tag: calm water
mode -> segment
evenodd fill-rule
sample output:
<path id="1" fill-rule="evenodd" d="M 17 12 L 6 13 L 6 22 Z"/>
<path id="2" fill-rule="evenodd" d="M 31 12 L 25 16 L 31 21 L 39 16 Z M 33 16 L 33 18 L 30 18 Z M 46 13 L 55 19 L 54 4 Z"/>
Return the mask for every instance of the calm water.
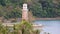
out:
<path id="1" fill-rule="evenodd" d="M 49 32 L 51 34 L 60 34 L 60 20 L 47 20 L 49 21 L 45 20 L 47 21 L 42 20 L 44 21 L 40 20 L 36 20 L 38 21 L 34 21 L 34 23 L 39 24 L 43 24 L 44 25 L 43 32 Z"/>

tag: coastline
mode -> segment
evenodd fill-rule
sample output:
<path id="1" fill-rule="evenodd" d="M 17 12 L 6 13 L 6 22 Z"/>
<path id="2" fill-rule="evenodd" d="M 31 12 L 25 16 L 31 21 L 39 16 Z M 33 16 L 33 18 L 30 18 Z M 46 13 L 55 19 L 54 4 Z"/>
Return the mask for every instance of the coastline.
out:
<path id="1" fill-rule="evenodd" d="M 35 20 L 60 20 L 60 18 L 35 18 Z"/>
<path id="2" fill-rule="evenodd" d="M 15 18 L 17 19 L 13 18 L 8 20 L 6 19 L 2 20 L 4 19 L 1 19 L 0 22 L 8 23 L 12 23 L 10 22 L 15 21 L 19 22 L 23 19 L 21 18 Z M 42 20 L 60 20 L 60 18 L 29 18 L 30 21 Z"/>

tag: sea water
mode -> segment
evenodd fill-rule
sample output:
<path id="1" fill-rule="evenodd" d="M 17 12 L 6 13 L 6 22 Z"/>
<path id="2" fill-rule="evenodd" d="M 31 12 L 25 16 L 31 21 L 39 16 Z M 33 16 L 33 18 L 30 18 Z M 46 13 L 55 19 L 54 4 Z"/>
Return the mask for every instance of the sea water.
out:
<path id="1" fill-rule="evenodd" d="M 40 34 L 42 34 L 45 32 L 47 32 L 51 34 L 60 34 L 60 20 L 35 20 L 37 21 L 33 21 L 35 22 L 33 23 L 40 24 L 44 25 L 43 29 L 42 33 L 43 31 L 43 33 Z"/>

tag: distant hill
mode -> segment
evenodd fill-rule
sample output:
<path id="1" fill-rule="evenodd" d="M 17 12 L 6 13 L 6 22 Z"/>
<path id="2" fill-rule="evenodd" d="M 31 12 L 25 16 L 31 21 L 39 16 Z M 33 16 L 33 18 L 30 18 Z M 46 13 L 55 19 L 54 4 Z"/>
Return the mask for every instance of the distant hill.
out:
<path id="1" fill-rule="evenodd" d="M 22 14 L 22 7 L 23 3 L 27 3 L 28 5 L 28 9 L 31 10 L 32 13 L 34 17 L 39 18 L 53 18 L 60 17 L 60 0 L 0 0 L 0 17 L 2 17 L 2 15 L 5 19 L 14 18 L 21 18 Z"/>

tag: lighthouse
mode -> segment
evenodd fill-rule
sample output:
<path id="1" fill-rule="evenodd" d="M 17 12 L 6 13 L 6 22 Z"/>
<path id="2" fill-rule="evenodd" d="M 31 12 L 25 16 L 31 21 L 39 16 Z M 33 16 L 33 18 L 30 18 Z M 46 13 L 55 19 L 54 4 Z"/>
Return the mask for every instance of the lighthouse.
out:
<path id="1" fill-rule="evenodd" d="M 24 20 L 28 21 L 28 11 L 27 4 L 25 3 L 23 4 L 22 15 L 22 20 Z"/>

